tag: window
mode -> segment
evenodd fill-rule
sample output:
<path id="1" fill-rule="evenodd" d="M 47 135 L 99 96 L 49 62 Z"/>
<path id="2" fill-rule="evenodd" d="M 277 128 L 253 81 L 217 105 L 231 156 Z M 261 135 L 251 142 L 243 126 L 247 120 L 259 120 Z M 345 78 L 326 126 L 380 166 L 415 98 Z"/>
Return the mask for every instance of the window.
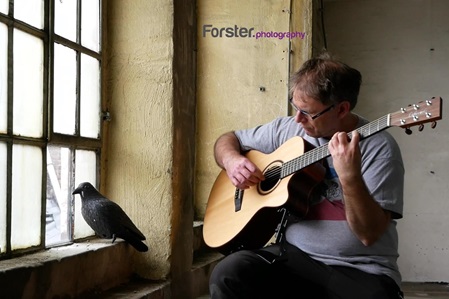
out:
<path id="1" fill-rule="evenodd" d="M 88 181 L 97 186 L 99 179 L 99 165 L 101 150 L 101 45 L 100 41 L 101 23 L 101 0 L 0 0 L 0 258 L 6 258 L 18 253 L 34 251 L 71 242 L 94 234 L 82 218 L 80 197 L 72 197 L 72 190 L 81 182 Z"/>

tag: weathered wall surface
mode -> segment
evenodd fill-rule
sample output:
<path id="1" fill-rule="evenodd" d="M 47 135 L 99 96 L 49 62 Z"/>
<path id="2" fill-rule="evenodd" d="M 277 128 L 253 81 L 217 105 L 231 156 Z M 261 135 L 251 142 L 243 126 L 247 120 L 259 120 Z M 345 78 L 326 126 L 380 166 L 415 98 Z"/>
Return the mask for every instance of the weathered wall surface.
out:
<path id="1" fill-rule="evenodd" d="M 198 218 L 203 218 L 210 189 L 220 170 L 216 165 L 213 156 L 213 146 L 216 139 L 225 132 L 237 129 L 252 127 L 269 121 L 278 116 L 285 115 L 289 112 L 288 97 L 288 77 L 306 59 L 311 55 L 311 1 L 260 1 L 256 0 L 244 1 L 211 1 L 197 0 L 198 15 L 197 126 L 197 166 L 195 207 Z M 285 37 L 281 38 L 281 34 L 286 32 L 295 33 L 295 37 Z"/>
<path id="2" fill-rule="evenodd" d="M 173 6 L 171 1 L 140 0 L 136 1 L 108 1 L 108 38 L 106 63 L 108 104 L 112 119 L 108 128 L 108 151 L 106 165 L 106 173 L 104 177 L 107 195 L 122 206 L 147 238 L 146 242 L 150 249 L 148 253 L 137 255 L 134 260 L 135 266 L 139 274 L 149 279 L 161 279 L 168 275 L 170 268 L 170 243 L 172 202 L 173 118 L 173 16 Z"/>
<path id="3" fill-rule="evenodd" d="M 449 2 L 444 0 L 418 1 L 399 0 L 395 1 L 329 1 L 324 1 L 325 7 L 324 13 L 329 50 L 340 56 L 342 60 L 359 69 L 364 77 L 357 112 L 373 120 L 388 113 L 397 111 L 402 107 L 436 96 L 441 96 L 445 102 L 449 99 L 447 84 L 449 76 Z M 406 169 L 404 218 L 398 221 L 400 244 L 399 265 L 405 281 L 416 281 L 449 282 L 449 241 L 447 229 L 449 225 L 449 186 L 448 182 L 449 174 L 449 124 L 448 117 L 447 102 L 443 107 L 443 118 L 433 131 L 428 124 L 421 133 L 416 126 L 412 135 L 406 135 L 402 129 L 392 128 L 388 131 L 395 136 L 401 148 Z"/>

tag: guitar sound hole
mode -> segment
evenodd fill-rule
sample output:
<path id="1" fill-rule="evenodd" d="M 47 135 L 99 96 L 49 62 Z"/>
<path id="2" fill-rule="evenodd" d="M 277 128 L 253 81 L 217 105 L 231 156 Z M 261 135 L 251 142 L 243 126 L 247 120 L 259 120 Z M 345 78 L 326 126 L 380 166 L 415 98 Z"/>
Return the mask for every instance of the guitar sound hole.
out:
<path id="1" fill-rule="evenodd" d="M 268 193 L 278 185 L 280 178 L 281 170 L 281 166 L 277 166 L 268 167 L 264 173 L 265 177 L 265 180 L 259 183 L 259 191 L 263 194 L 264 194 Z"/>

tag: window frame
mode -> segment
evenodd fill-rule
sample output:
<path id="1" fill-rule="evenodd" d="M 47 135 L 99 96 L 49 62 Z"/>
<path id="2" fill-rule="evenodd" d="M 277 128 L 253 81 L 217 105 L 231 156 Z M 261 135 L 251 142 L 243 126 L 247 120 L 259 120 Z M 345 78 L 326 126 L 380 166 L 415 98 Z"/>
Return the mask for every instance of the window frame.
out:
<path id="1" fill-rule="evenodd" d="M 102 113 L 103 101 L 103 49 L 103 0 L 99 0 L 99 48 L 98 52 L 81 45 L 81 7 L 83 0 L 75 0 L 77 8 L 76 42 L 70 40 L 56 34 L 54 29 L 55 15 L 55 0 L 44 0 L 44 21 L 42 29 L 34 27 L 20 20 L 14 18 L 14 1 L 9 1 L 8 15 L 0 13 L 0 22 L 7 26 L 8 41 L 7 50 L 7 77 L 6 81 L 7 97 L 7 129 L 6 134 L 0 133 L 0 142 L 6 143 L 6 250 L 0 253 L 0 260 L 7 259 L 25 253 L 35 252 L 47 248 L 46 242 L 47 162 L 47 146 L 61 146 L 69 148 L 74 166 L 75 150 L 87 150 L 96 152 L 96 178 L 99 185 L 101 168 L 100 164 L 103 144 L 103 121 L 108 119 Z M 20 30 L 42 40 L 43 44 L 43 107 L 42 136 L 38 138 L 13 135 L 14 71 L 13 67 L 14 59 L 14 29 Z M 13 145 L 20 144 L 36 146 L 40 148 L 42 153 L 40 244 L 36 246 L 11 251 L 12 195 Z M 53 132 L 54 122 L 53 118 L 54 102 L 53 94 L 54 82 L 54 51 L 55 43 L 68 47 L 76 52 L 76 84 L 75 135 L 68 135 Z M 81 70 L 81 54 L 87 55 L 99 61 L 99 95 L 100 99 L 99 134 L 98 138 L 83 137 L 80 132 Z M 70 212 L 68 216 L 71 228 L 69 241 L 49 246 L 54 247 L 73 243 L 75 240 L 73 227 L 74 219 L 73 199 L 72 197 Z M 71 171 L 70 185 L 71 189 L 76 188 L 74 170 Z"/>

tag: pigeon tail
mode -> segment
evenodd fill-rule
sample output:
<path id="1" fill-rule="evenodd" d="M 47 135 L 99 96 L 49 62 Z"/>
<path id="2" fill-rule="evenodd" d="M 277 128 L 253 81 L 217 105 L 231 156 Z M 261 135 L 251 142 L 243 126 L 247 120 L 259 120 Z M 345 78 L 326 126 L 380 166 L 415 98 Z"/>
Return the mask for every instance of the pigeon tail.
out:
<path id="1" fill-rule="evenodd" d="M 131 238 L 129 239 L 125 239 L 125 241 L 129 243 L 131 245 L 137 250 L 140 252 L 147 252 L 148 250 L 148 248 L 146 244 L 139 240 L 137 239 Z"/>

